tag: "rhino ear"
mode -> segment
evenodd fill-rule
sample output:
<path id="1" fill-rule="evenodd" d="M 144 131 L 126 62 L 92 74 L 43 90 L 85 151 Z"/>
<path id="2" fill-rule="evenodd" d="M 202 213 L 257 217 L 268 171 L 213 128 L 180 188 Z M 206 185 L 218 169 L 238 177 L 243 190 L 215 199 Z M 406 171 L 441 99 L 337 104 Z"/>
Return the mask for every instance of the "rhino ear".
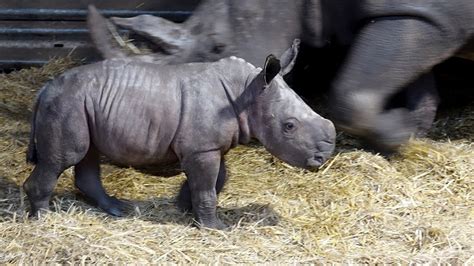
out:
<path id="1" fill-rule="evenodd" d="M 110 18 L 113 22 L 121 27 L 131 30 L 136 33 L 143 36 L 156 44 L 168 54 L 175 54 L 183 51 L 189 44 L 192 40 L 191 34 L 181 25 L 162 18 L 149 15 L 140 15 L 132 18 L 120 18 L 116 17 Z"/>
<path id="2" fill-rule="evenodd" d="M 292 46 L 283 53 L 280 59 L 281 63 L 281 69 L 280 74 L 283 76 L 289 73 L 293 68 L 295 64 L 297 56 L 299 51 L 300 41 L 299 39 L 295 39 L 292 44 Z"/>
<path id="3" fill-rule="evenodd" d="M 265 84 L 268 85 L 273 79 L 280 71 L 281 70 L 280 61 L 275 56 L 271 54 L 266 59 L 266 60 L 263 71 Z"/>
<path id="4" fill-rule="evenodd" d="M 121 58 L 126 57 L 126 53 L 122 51 L 119 45 L 117 45 L 111 32 L 116 32 L 116 28 L 106 18 L 101 15 L 97 9 L 93 5 L 89 5 L 88 8 L 87 23 L 91 39 L 99 53 L 106 59 L 113 58 Z"/>

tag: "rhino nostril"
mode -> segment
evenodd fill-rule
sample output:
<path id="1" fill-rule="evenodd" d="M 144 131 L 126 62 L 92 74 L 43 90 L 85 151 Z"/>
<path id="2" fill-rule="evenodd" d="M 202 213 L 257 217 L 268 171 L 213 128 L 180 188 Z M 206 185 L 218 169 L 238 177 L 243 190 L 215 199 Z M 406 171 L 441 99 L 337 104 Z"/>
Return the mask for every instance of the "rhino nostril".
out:
<path id="1" fill-rule="evenodd" d="M 315 155 L 314 158 L 314 160 L 321 164 L 323 164 L 324 160 L 324 158 L 323 157 L 319 155 Z"/>
<path id="2" fill-rule="evenodd" d="M 319 142 L 318 143 L 316 146 L 317 151 L 321 152 L 322 153 L 332 153 L 335 147 L 335 141 L 327 140 L 323 140 Z"/>
<path id="3" fill-rule="evenodd" d="M 309 168 L 313 169 L 319 167 L 323 164 L 324 160 L 322 156 L 316 155 L 311 157 L 306 161 L 306 165 L 308 169 Z"/>

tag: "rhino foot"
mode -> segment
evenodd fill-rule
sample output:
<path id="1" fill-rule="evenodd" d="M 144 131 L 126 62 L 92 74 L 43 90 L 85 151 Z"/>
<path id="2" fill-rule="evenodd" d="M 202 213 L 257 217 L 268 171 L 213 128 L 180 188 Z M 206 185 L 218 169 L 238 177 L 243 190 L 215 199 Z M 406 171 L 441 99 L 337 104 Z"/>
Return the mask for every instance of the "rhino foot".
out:
<path id="1" fill-rule="evenodd" d="M 34 209 L 32 208 L 28 216 L 30 218 L 34 219 L 38 219 L 42 216 L 49 212 L 49 208 L 47 205 L 46 207 L 37 209 L 35 207 Z"/>
<path id="2" fill-rule="evenodd" d="M 223 230 L 227 231 L 231 228 L 220 220 L 220 219 L 217 218 L 212 221 L 206 221 L 200 220 L 202 221 L 196 221 L 196 226 L 200 229 L 210 229 Z"/>
<path id="3" fill-rule="evenodd" d="M 367 135 L 363 136 L 367 145 L 384 155 L 389 155 L 395 153 L 398 149 L 399 146 L 407 142 L 411 136 L 416 132 L 415 127 L 413 122 L 410 118 L 408 111 L 402 108 L 394 109 L 382 114 L 379 114 L 375 121 L 374 126 Z"/>
<path id="4" fill-rule="evenodd" d="M 130 211 L 132 206 L 128 203 L 111 196 L 107 198 L 107 199 L 97 203 L 97 206 L 109 214 L 113 216 L 122 217 L 126 215 Z"/>

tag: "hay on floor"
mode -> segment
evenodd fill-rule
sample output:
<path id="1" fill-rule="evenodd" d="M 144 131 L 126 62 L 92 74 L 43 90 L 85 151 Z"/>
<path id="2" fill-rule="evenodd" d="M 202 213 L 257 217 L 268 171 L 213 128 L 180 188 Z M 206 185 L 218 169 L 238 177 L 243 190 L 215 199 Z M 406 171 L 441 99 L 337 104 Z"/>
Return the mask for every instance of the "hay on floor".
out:
<path id="1" fill-rule="evenodd" d="M 310 172 L 292 167 L 271 156 L 259 145 L 236 148 L 226 156 L 230 179 L 220 196 L 218 214 L 231 227 L 230 231 L 198 230 L 192 226 L 192 216 L 179 212 L 174 205 L 174 197 L 184 177 L 181 173 L 169 178 L 160 178 L 148 171 L 123 168 L 107 164 L 103 165 L 103 180 L 108 191 L 115 196 L 131 200 L 137 206 L 130 216 L 123 218 L 114 218 L 89 205 L 74 188 L 72 169 L 68 170 L 61 176 L 52 201 L 52 211 L 35 221 L 26 218 L 27 202 L 19 186 L 33 169 L 25 161 L 32 101 L 36 92 L 46 80 L 74 65 L 69 59 L 54 60 L 42 68 L 35 68 L 0 75 L 0 221 L 0 263 L 106 263 L 111 262 L 134 263 L 157 263 L 162 262 L 185 263 L 258 263 L 269 262 L 292 263 L 336 262 L 355 263 L 399 262 L 474 264 L 474 105 L 453 110 L 438 119 L 428 139 L 414 140 L 402 150 L 401 154 L 389 160 L 377 155 L 353 148 L 353 140 L 341 134 L 338 138 L 338 151 L 318 172 Z"/>

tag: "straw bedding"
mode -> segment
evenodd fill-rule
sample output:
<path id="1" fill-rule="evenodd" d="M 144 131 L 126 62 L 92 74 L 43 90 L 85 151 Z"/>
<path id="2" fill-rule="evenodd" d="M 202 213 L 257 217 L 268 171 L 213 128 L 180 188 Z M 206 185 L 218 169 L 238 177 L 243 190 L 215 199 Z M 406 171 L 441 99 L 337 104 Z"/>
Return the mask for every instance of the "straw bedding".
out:
<path id="1" fill-rule="evenodd" d="M 161 262 L 184 263 L 262 263 L 266 262 L 297 263 L 342 262 L 346 263 L 407 262 L 430 263 L 474 263 L 474 105 L 442 112 L 428 138 L 412 140 L 399 155 L 389 159 L 360 150 L 353 140 L 340 134 L 336 154 L 317 173 L 294 168 L 271 156 L 258 144 L 236 148 L 226 156 L 230 179 L 219 198 L 218 215 L 232 228 L 228 231 L 198 230 L 192 226 L 192 215 L 180 213 L 175 206 L 175 194 L 185 176 L 172 168 L 141 169 L 123 168 L 106 163 L 102 165 L 104 183 L 110 194 L 132 201 L 135 207 L 126 218 L 114 218 L 89 205 L 73 186 L 73 173 L 70 168 L 60 178 L 52 200 L 52 211 L 37 220 L 27 218 L 28 205 L 20 186 L 33 168 L 24 162 L 32 103 L 36 92 L 46 80 L 72 66 L 74 62 L 67 59 L 58 59 L 41 68 L 35 68 L 0 75 L 0 263 L 23 263 L 28 262 L 51 263 L 157 263 Z M 165 179 L 157 176 L 173 176 Z"/>

